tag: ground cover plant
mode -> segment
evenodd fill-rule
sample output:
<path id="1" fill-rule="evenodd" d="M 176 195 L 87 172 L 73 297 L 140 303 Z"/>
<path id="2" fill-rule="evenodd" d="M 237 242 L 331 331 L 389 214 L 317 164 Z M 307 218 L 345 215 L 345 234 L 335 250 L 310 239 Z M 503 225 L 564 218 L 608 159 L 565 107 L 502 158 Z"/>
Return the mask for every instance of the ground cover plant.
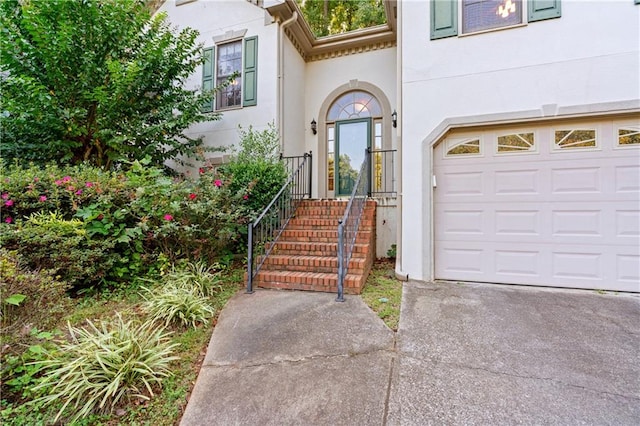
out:
<path id="1" fill-rule="evenodd" d="M 393 259 L 378 259 L 373 266 L 362 293 L 362 297 L 365 302 L 385 323 L 392 331 L 397 331 L 400 315 L 400 308 L 402 296 L 402 282 L 396 279 L 394 273 L 395 263 Z"/>
<path id="2" fill-rule="evenodd" d="M 7 425 L 51 424 L 59 413 L 61 422 L 67 424 L 76 417 L 74 424 L 145 424 L 172 425 L 178 422 L 198 373 L 216 317 L 209 317 L 209 326 L 155 323 L 144 312 L 144 300 L 137 291 L 122 290 L 70 299 L 67 305 L 67 315 L 59 316 L 58 326 L 69 320 L 71 331 L 63 326 L 46 333 L 33 328 L 17 342 L 2 350 L 2 395 L 0 422 Z M 228 299 L 242 287 L 244 266 L 241 262 L 217 269 L 218 284 L 207 300 L 216 313 L 222 308 Z M 146 374 L 149 387 L 131 374 L 135 364 L 138 376 L 141 370 Z M 162 288 L 162 280 L 158 279 L 155 283 L 146 283 L 158 291 Z M 99 374 L 99 380 L 84 380 L 83 375 Z M 109 374 L 105 373 L 98 360 L 107 366 Z M 3 327 L 3 346 L 8 343 Z M 30 319 L 28 313 L 23 313 L 23 318 Z M 65 380 L 55 379 L 64 374 Z"/>

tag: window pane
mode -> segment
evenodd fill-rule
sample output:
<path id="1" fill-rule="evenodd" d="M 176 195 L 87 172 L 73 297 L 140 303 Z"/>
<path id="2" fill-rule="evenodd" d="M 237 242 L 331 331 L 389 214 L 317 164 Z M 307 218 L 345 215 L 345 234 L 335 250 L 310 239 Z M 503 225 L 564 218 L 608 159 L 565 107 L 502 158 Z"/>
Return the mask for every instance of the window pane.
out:
<path id="1" fill-rule="evenodd" d="M 367 92 L 359 91 L 354 91 L 345 94 L 336 100 L 331 106 L 327 115 L 327 121 L 331 121 L 371 117 L 378 117 L 382 116 L 382 112 L 381 107 L 377 99 Z"/>
<path id="2" fill-rule="evenodd" d="M 629 126 L 631 127 L 620 128 L 618 131 L 618 141 L 619 145 L 627 145 L 640 144 L 640 126 L 636 127 Z"/>
<path id="3" fill-rule="evenodd" d="M 518 24 L 522 22 L 522 15 L 521 0 L 463 0 L 462 7 L 463 33 L 468 33 Z"/>
<path id="4" fill-rule="evenodd" d="M 382 149 L 382 123 L 380 120 L 376 120 L 374 124 L 374 149 L 378 150 Z"/>
<path id="5" fill-rule="evenodd" d="M 521 133 L 519 134 L 513 134 L 501 136 L 498 137 L 498 145 L 497 149 L 498 153 L 512 152 L 535 151 L 534 137 L 534 133 Z"/>
<path id="6" fill-rule="evenodd" d="M 242 55 L 242 41 L 240 40 L 234 42 L 220 45 L 218 47 L 218 52 L 216 72 L 216 82 L 218 86 L 230 82 L 227 86 L 219 90 L 216 96 L 216 109 L 222 109 L 241 105 L 241 79 Z M 229 82 L 229 77 L 235 73 L 239 74 L 236 78 Z"/>
<path id="7" fill-rule="evenodd" d="M 480 147 L 480 139 L 475 139 L 473 140 L 469 140 L 456 144 L 448 149 L 445 156 L 471 155 L 476 154 L 481 154 Z"/>
<path id="8" fill-rule="evenodd" d="M 327 183 L 329 192 L 334 190 L 334 182 L 335 178 L 334 171 L 334 159 L 335 153 L 334 149 L 335 133 L 335 129 L 332 125 L 327 128 L 327 150 L 328 168 Z"/>
<path id="9" fill-rule="evenodd" d="M 555 130 L 555 148 L 561 150 L 583 148 L 596 147 L 596 131 L 589 129 L 578 129 L 574 130 Z"/>

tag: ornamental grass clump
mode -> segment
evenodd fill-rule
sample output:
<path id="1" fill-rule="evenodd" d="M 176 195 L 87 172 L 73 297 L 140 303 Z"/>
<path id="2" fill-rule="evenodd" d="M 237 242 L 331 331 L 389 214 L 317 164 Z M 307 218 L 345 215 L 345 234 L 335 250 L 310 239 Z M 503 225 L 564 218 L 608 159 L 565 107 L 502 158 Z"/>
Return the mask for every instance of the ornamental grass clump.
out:
<path id="1" fill-rule="evenodd" d="M 170 363 L 179 358 L 172 355 L 177 344 L 172 344 L 169 338 L 170 333 L 150 321 L 140 324 L 129 321 L 125 322 L 118 312 L 113 322 L 102 322 L 98 327 L 88 320 L 88 328 L 78 328 L 68 325 L 71 342 L 62 344 L 50 359 L 36 363 L 41 366 L 44 372 L 43 380 L 34 389 L 46 390 L 47 394 L 35 401 L 50 404 L 62 402 L 62 406 L 54 420 L 54 424 L 64 414 L 70 416 L 69 422 L 72 423 L 92 413 L 109 413 L 122 401 L 133 398 L 148 400 L 153 394 L 153 386 L 161 386 L 162 379 L 171 375 Z"/>
<path id="2" fill-rule="evenodd" d="M 163 285 L 183 288 L 191 290 L 196 294 L 205 297 L 209 297 L 220 291 L 222 287 L 222 281 L 219 273 L 215 272 L 213 268 L 201 261 L 187 263 L 184 267 L 178 269 L 174 268 L 163 277 Z"/>
<path id="3" fill-rule="evenodd" d="M 213 316 L 215 312 L 212 306 L 210 305 L 207 297 L 200 294 L 192 288 L 184 286 L 172 285 L 164 286 L 161 290 L 156 289 L 142 288 L 146 294 L 142 294 L 146 301 L 144 305 L 145 311 L 149 314 L 152 321 L 164 322 L 165 327 L 172 323 L 176 323 L 186 326 L 190 325 L 195 328 L 198 323 L 207 324 L 209 318 Z"/>

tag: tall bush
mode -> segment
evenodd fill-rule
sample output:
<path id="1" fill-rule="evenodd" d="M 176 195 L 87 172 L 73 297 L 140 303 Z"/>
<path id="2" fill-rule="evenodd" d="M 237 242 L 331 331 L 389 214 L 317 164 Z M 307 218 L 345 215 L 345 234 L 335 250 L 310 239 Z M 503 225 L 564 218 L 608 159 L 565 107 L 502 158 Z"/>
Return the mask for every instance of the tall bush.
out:
<path id="1" fill-rule="evenodd" d="M 244 200 L 245 214 L 249 220 L 255 219 L 270 202 L 278 192 L 286 181 L 287 175 L 286 167 L 280 159 L 280 147 L 278 133 L 271 123 L 267 128 L 261 131 L 255 130 L 250 126 L 247 130 L 240 128 L 240 143 L 236 151 L 232 156 L 231 161 L 220 168 L 220 172 L 233 195 Z"/>
<path id="2" fill-rule="evenodd" d="M 180 30 L 170 27 L 165 14 L 159 13 L 152 17 L 143 0 L 26 1 L 18 0 L 3 0 L 0 4 L 0 75 L 2 112 L 0 122 L 3 132 L 0 147 L 4 158 L 17 158 L 40 162 L 52 161 L 78 163 L 87 161 L 107 169 L 120 162 L 149 157 L 155 165 L 161 166 L 165 160 L 197 156 L 202 151 L 201 140 L 189 137 L 184 131 L 194 123 L 219 119 L 219 114 L 202 114 L 201 105 L 212 98 L 213 92 L 202 93 L 185 89 L 184 83 L 203 61 L 202 48 L 196 42 L 198 31 L 188 28 Z"/>

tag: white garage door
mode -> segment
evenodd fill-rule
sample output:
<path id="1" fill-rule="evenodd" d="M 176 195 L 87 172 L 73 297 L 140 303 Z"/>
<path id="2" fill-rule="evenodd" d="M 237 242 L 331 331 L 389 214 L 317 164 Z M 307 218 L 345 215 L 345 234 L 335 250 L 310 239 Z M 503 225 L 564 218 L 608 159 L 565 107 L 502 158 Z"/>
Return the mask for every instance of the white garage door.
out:
<path id="1" fill-rule="evenodd" d="M 640 292 L 640 119 L 547 125 L 528 128 L 517 128 L 451 135 L 434 149 L 435 186 L 434 190 L 435 274 L 436 279 L 631 291 Z"/>

